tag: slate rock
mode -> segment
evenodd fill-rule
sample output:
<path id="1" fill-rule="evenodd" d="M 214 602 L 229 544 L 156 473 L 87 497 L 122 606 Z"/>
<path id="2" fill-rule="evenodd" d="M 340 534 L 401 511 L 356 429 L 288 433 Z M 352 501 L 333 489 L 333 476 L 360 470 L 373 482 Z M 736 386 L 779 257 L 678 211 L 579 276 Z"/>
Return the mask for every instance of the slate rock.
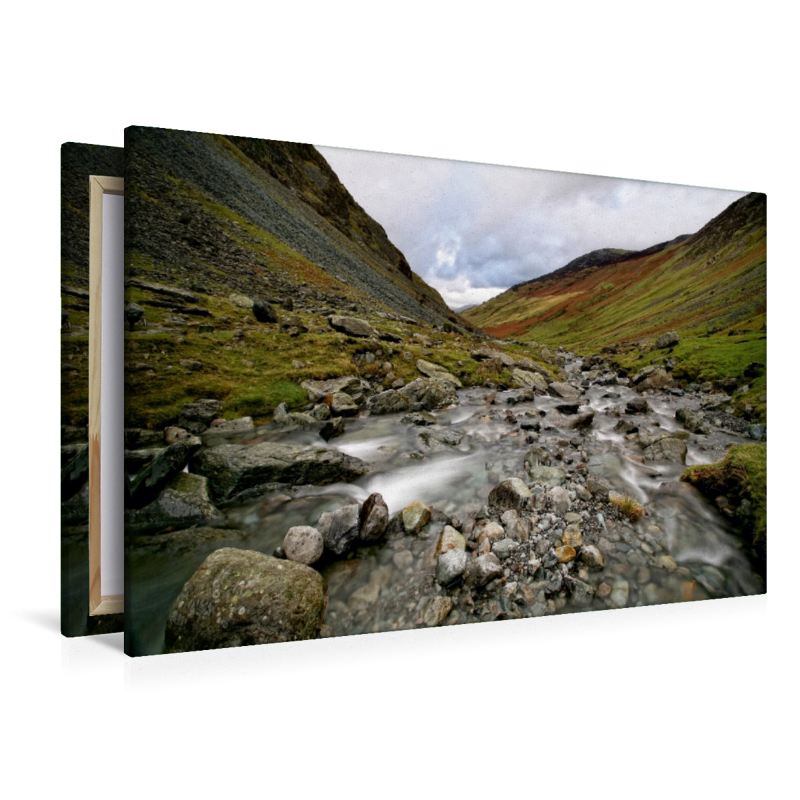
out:
<path id="1" fill-rule="evenodd" d="M 359 534 L 359 504 L 351 504 L 330 512 L 324 512 L 320 517 L 316 527 L 322 536 L 326 548 L 335 555 L 339 556 L 345 554 L 358 542 Z"/>
<path id="2" fill-rule="evenodd" d="M 359 516 L 359 539 L 364 542 L 372 542 L 380 540 L 385 534 L 389 520 L 389 514 L 388 507 L 380 493 L 373 493 L 366 499 L 361 508 Z"/>
<path id="3" fill-rule="evenodd" d="M 192 471 L 208 476 L 211 495 L 216 501 L 229 499 L 242 492 L 271 483 L 324 485 L 341 481 L 350 481 L 369 472 L 369 465 L 359 459 L 332 449 L 317 446 L 271 442 L 262 442 L 252 445 L 224 444 L 202 450 L 193 462 Z"/>

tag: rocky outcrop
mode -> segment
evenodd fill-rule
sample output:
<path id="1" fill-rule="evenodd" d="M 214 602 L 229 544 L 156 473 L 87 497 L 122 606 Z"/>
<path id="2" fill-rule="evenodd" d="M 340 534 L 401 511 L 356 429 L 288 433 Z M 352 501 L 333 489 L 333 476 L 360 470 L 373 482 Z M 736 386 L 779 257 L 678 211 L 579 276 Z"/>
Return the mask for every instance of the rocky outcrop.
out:
<path id="1" fill-rule="evenodd" d="M 223 516 L 210 500 L 206 478 L 195 474 L 180 472 L 160 494 L 155 501 L 141 508 L 128 508 L 125 512 L 125 529 L 133 534 L 157 533 L 168 528 L 178 528 L 196 524 L 209 524 L 223 522 Z"/>
<path id="2" fill-rule="evenodd" d="M 306 565 L 278 559 L 253 551 L 224 548 L 211 554 L 184 586 L 174 603 L 168 617 L 165 638 L 165 651 L 169 653 L 308 639 L 316 637 L 322 624 L 326 604 L 322 576 Z"/>
<path id="3" fill-rule="evenodd" d="M 151 463 L 138 474 L 135 479 L 129 482 L 126 503 L 126 507 L 135 509 L 143 507 L 153 502 L 161 492 L 184 468 L 190 459 L 202 447 L 202 440 L 197 437 L 191 437 L 176 442 L 161 450 Z"/>
<path id="4" fill-rule="evenodd" d="M 193 463 L 193 471 L 208 477 L 211 495 L 216 501 L 227 500 L 243 492 L 271 483 L 306 484 L 321 485 L 341 481 L 351 481 L 369 471 L 369 465 L 357 458 L 346 455 L 336 450 L 313 446 L 267 442 L 251 445 L 223 444 L 202 451 Z"/>

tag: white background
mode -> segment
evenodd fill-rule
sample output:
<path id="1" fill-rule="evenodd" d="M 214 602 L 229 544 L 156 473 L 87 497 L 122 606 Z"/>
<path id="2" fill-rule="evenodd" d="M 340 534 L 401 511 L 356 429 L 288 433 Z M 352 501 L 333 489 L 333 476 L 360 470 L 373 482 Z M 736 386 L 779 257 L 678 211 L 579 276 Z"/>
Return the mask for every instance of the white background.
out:
<path id="1" fill-rule="evenodd" d="M 135 3 L 16 4 L 4 11 L 2 167 L 3 280 L 2 345 L 3 495 L 2 666 L 2 788 L 7 797 L 102 796 L 390 796 L 784 797 L 796 790 L 797 702 L 797 615 L 796 422 L 789 421 L 790 403 L 796 403 L 797 144 L 796 103 L 798 4 L 791 2 L 550 3 L 416 4 L 288 4 Z M 127 124 L 152 125 L 763 192 L 769 195 L 770 522 L 769 594 L 765 597 L 398 634 L 130 660 L 121 653 L 121 636 L 65 641 L 58 632 L 59 146 L 65 140 L 121 145 Z"/>

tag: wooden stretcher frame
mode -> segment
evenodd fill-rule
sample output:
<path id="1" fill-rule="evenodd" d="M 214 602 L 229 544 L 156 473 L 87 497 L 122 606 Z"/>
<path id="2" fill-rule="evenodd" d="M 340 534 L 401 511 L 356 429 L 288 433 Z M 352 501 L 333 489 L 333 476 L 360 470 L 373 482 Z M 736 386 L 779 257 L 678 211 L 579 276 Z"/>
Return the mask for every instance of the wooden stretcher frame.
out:
<path id="1" fill-rule="evenodd" d="M 103 194 L 124 195 L 124 183 L 123 178 L 91 175 L 90 180 L 90 231 L 89 276 L 90 305 L 89 316 L 89 535 L 89 615 L 121 613 L 124 609 L 124 595 L 101 595 L 101 454 L 100 443 L 101 421 L 101 365 L 102 343 L 102 288 Z"/>

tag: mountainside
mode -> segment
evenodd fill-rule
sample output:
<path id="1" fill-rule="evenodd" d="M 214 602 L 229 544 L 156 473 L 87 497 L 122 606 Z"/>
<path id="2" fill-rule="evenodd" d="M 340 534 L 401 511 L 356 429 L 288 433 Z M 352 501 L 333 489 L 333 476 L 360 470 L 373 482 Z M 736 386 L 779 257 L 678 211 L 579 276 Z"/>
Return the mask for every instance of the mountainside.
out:
<path id="1" fill-rule="evenodd" d="M 412 273 L 404 255 L 392 245 L 382 227 L 365 213 L 343 186 L 323 157 L 310 145 L 135 127 L 126 130 L 126 238 L 128 278 L 153 272 L 187 289 L 194 285 L 211 291 L 286 296 L 334 305 L 346 300 L 374 307 L 376 301 L 389 311 L 438 325 L 460 322 L 434 289 Z"/>
<path id="2" fill-rule="evenodd" d="M 491 300 L 463 313 L 465 318 L 495 336 L 537 341 L 588 351 L 625 341 L 648 339 L 675 328 L 683 335 L 696 336 L 743 328 L 755 332 L 765 325 L 766 305 L 766 195 L 751 193 L 735 202 L 692 236 L 683 236 L 638 252 L 610 249 L 594 251 L 545 276 L 515 286 Z"/>

